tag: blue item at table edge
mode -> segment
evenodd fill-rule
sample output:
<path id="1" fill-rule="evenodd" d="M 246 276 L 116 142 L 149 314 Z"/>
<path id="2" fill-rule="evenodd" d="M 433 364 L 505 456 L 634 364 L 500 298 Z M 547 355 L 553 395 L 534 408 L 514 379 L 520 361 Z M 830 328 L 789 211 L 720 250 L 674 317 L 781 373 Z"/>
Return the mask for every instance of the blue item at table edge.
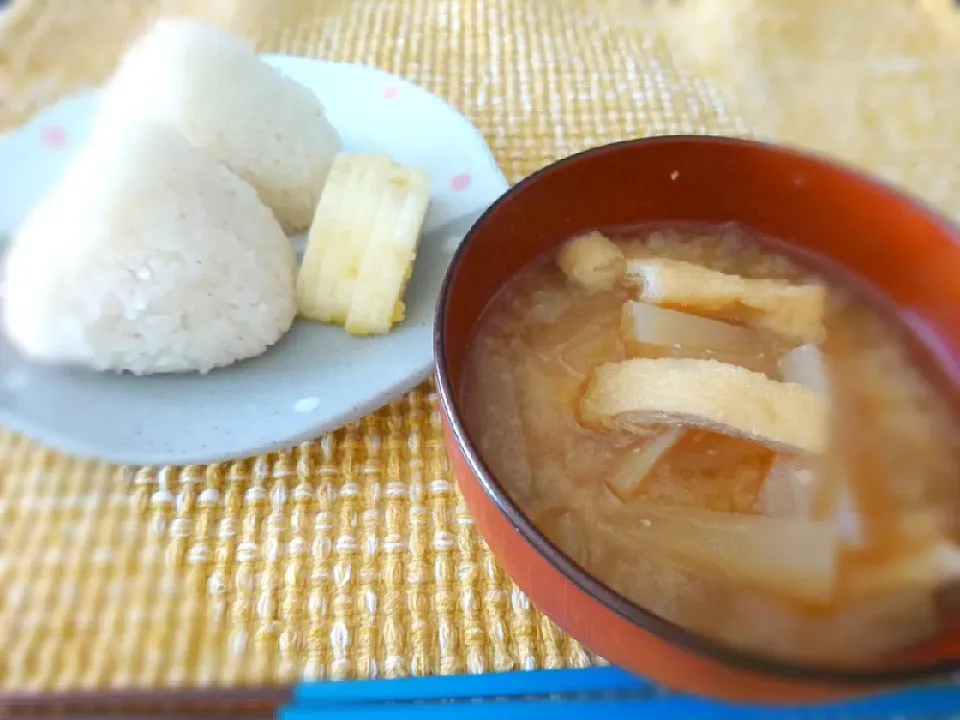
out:
<path id="1" fill-rule="evenodd" d="M 814 705 L 788 706 L 747 706 L 709 700 L 667 691 L 612 666 L 586 669 L 552 670 L 368 681 L 307 683 L 295 686 L 292 703 L 278 713 L 278 720 L 314 720 L 326 718 L 344 718 L 351 720 L 386 718 L 394 719 L 456 717 L 460 720 L 494 717 L 498 720 L 538 717 L 561 720 L 603 713 L 604 717 L 619 718 L 725 720 L 855 720 L 880 718 L 960 718 L 960 685 L 938 684 L 884 692 L 867 698 Z"/>

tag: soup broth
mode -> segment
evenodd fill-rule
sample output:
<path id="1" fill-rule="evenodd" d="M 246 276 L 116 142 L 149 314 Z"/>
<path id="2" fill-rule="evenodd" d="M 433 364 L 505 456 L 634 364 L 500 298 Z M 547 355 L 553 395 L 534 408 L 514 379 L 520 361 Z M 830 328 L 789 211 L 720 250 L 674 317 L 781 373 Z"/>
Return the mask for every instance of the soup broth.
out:
<path id="1" fill-rule="evenodd" d="M 929 638 L 945 619 L 944 591 L 960 578 L 960 550 L 956 544 L 960 504 L 960 455 L 954 410 L 913 362 L 899 327 L 858 295 L 800 265 L 743 227 L 669 225 L 609 238 L 596 233 L 570 241 L 559 254 L 521 272 L 487 309 L 473 341 L 462 393 L 465 421 L 482 459 L 533 523 L 573 560 L 622 596 L 678 624 L 728 644 L 781 658 L 844 665 L 872 662 Z"/>

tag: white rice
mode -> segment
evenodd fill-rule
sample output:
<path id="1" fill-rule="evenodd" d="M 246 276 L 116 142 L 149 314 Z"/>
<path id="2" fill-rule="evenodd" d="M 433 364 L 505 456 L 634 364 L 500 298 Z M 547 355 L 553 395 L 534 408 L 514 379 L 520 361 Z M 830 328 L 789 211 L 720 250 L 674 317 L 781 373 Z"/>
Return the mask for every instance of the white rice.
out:
<path id="1" fill-rule="evenodd" d="M 14 237 L 4 263 L 3 325 L 11 341 L 30 357 L 42 361 L 83 365 L 102 370 L 126 370 L 138 374 L 207 370 L 262 353 L 289 329 L 295 314 L 295 256 L 278 222 L 249 185 L 169 128 L 155 123 L 134 123 L 109 134 L 95 133 L 76 157 L 50 194 L 39 204 Z"/>
<path id="2" fill-rule="evenodd" d="M 117 125 L 132 117 L 164 122 L 178 129 L 190 142 L 206 150 L 252 185 L 289 233 L 308 228 L 334 156 L 341 148 L 340 138 L 325 116 L 323 106 L 314 93 L 263 62 L 246 43 L 222 30 L 190 20 L 161 19 L 128 50 L 103 92 L 99 122 Z"/>

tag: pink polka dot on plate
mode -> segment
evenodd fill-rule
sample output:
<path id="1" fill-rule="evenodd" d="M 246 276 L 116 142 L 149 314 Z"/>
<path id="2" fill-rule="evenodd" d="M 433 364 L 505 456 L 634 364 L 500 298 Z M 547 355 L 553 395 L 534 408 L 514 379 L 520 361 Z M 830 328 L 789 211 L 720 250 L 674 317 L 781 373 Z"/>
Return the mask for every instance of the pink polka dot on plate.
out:
<path id="1" fill-rule="evenodd" d="M 67 144 L 67 133 L 62 127 L 56 126 L 50 126 L 43 131 L 42 140 L 43 144 L 48 147 L 61 147 Z"/>
<path id="2" fill-rule="evenodd" d="M 398 88 L 395 86 L 388 86 L 383 89 L 382 94 L 384 100 L 392 100 L 396 98 L 398 93 Z"/>
<path id="3" fill-rule="evenodd" d="M 462 173 L 455 176 L 451 179 L 450 186 L 453 191 L 458 192 L 465 190 L 471 185 L 471 178 L 469 174 L 465 173 Z"/>

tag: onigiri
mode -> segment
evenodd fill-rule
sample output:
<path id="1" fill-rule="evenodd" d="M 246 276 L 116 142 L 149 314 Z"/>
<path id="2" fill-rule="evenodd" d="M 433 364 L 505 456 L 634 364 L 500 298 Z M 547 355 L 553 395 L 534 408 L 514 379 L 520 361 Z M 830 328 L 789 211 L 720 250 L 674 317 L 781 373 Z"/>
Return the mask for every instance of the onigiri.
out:
<path id="1" fill-rule="evenodd" d="M 241 40 L 216 27 L 185 19 L 160 19 L 128 49 L 103 91 L 98 122 L 115 126 L 124 124 L 131 117 L 158 121 L 173 126 L 193 144 L 204 149 L 252 185 L 288 233 L 308 228 L 335 154 L 342 148 L 338 133 L 326 118 L 323 104 L 312 91 L 272 68 Z"/>
<path id="2" fill-rule="evenodd" d="M 42 200 L 13 237 L 2 270 L 5 291 L 1 321 L 9 339 L 25 355 L 36 360 L 143 374 L 208 370 L 263 353 L 289 329 L 295 314 L 295 255 L 278 222 L 250 185 L 166 125 L 137 121 L 111 134 L 95 133 L 74 158 L 56 186 Z"/>

